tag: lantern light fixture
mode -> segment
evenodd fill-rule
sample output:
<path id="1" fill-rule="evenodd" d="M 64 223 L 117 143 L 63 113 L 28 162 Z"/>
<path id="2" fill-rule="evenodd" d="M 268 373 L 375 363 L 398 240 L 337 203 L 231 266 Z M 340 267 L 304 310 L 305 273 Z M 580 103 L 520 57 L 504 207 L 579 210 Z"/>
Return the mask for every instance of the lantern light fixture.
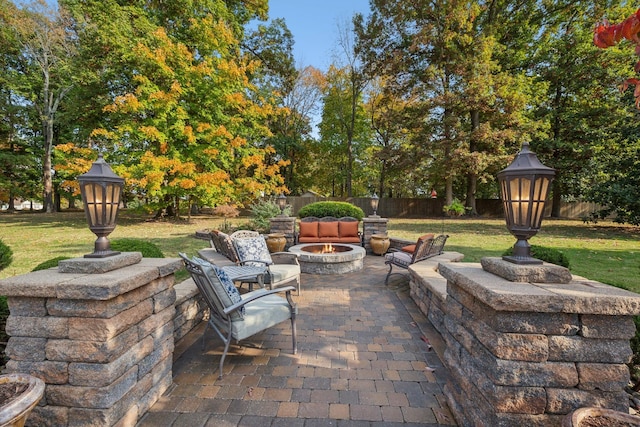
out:
<path id="1" fill-rule="evenodd" d="M 90 230 L 97 236 L 93 253 L 84 255 L 85 258 L 103 258 L 116 255 L 121 252 L 112 251 L 107 237 L 115 228 L 124 183 L 124 179 L 116 175 L 111 168 L 104 160 L 100 153 L 97 160 L 92 165 L 88 172 L 77 177 L 79 184 L 85 211 Z"/>
<path id="2" fill-rule="evenodd" d="M 371 207 L 373 211 L 373 215 L 371 216 L 376 217 L 377 215 L 377 211 L 379 204 L 379 198 L 375 192 L 374 193 L 373 195 L 372 195 L 370 203 L 371 203 Z"/>
<path id="3" fill-rule="evenodd" d="M 542 264 L 541 260 L 536 259 L 531 256 L 531 248 L 527 240 L 536 234 L 540 229 L 546 201 L 549 193 L 551 183 L 555 175 L 555 170 L 543 165 L 534 153 L 529 150 L 529 144 L 524 142 L 521 150 L 511 164 L 497 175 L 500 186 L 507 227 L 517 239 L 511 256 L 503 256 L 503 260 L 517 264 Z"/>
<path id="4" fill-rule="evenodd" d="M 280 216 L 284 216 L 284 209 L 286 208 L 287 200 L 286 196 L 282 193 L 280 193 L 280 194 L 276 199 L 277 206 L 279 207 L 280 211 Z"/>

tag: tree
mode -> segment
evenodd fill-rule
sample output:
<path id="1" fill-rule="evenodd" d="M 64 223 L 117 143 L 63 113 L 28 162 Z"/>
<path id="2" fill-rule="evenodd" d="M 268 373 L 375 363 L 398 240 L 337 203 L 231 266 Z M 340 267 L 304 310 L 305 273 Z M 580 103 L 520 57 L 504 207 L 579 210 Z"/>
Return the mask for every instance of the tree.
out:
<path id="1" fill-rule="evenodd" d="M 118 52 L 122 58 L 107 55 L 116 64 L 107 62 L 94 65 L 96 79 L 110 90 L 105 94 L 109 100 L 90 135 L 90 143 L 110 152 L 114 170 L 126 179 L 128 191 L 151 202 L 150 206 L 166 208 L 178 216 L 181 202 L 217 205 L 231 202 L 241 204 L 252 201 L 261 194 L 281 191 L 282 180 L 278 174 L 283 162 L 266 162 L 274 148 L 266 143 L 271 131 L 264 125 L 277 109 L 271 97 L 264 94 L 252 83 L 252 78 L 261 74 L 260 63 L 243 54 L 239 48 L 243 25 L 249 17 L 261 13 L 267 1 L 242 3 L 207 0 L 184 5 L 180 17 L 171 18 L 173 5 L 161 3 L 149 7 L 105 5 L 101 3 L 76 2 L 70 7 L 77 19 L 78 33 L 93 51 Z M 113 19 L 101 21 L 105 13 L 111 14 Z"/>
<path id="2" fill-rule="evenodd" d="M 367 120 L 361 91 L 354 88 L 352 71 L 350 67 L 338 68 L 332 64 L 326 74 L 326 86 L 323 93 L 323 103 L 322 120 L 320 124 L 320 140 L 317 145 L 318 155 L 322 156 L 322 161 L 318 163 L 319 169 L 316 174 L 324 177 L 327 188 L 332 188 L 332 195 L 352 197 L 354 177 L 358 174 L 354 165 L 369 141 Z"/>
<path id="3" fill-rule="evenodd" d="M 489 174 L 506 161 L 506 148 L 515 144 L 515 135 L 527 129 L 526 119 L 523 113 L 527 98 L 527 76 L 522 72 L 503 69 L 498 53 L 507 49 L 507 44 L 501 44 L 498 28 L 508 27 L 509 15 L 524 16 L 521 11 L 514 12 L 511 2 L 492 2 L 486 5 L 476 1 L 423 1 L 401 4 L 386 0 L 372 1 L 373 12 L 366 24 L 362 18 L 356 19 L 359 47 L 366 64 L 365 69 L 385 78 L 386 90 L 397 98 L 418 100 L 406 111 L 405 124 L 413 138 L 411 142 L 414 158 L 433 160 L 422 170 L 425 176 L 420 182 L 443 183 L 447 204 L 452 201 L 455 187 L 467 194 L 467 203 L 473 208 L 475 204 L 476 184 L 478 180 L 492 180 Z M 535 2 L 526 2 L 530 6 Z"/>
<path id="4" fill-rule="evenodd" d="M 312 187 L 314 180 L 311 161 L 309 154 L 312 146 L 312 119 L 318 110 L 325 78 L 321 71 L 309 65 L 298 72 L 292 88 L 289 92 L 283 93 L 282 108 L 272 118 L 270 126 L 273 135 L 269 140 L 275 148 L 275 155 L 289 162 L 281 171 L 286 187 L 294 194 L 299 194 L 305 189 Z"/>
<path id="5" fill-rule="evenodd" d="M 29 3 L 24 9 L 16 9 L 7 22 L 20 46 L 19 63 L 21 83 L 15 90 L 22 96 L 24 100 L 35 108 L 40 119 L 42 143 L 42 173 L 44 210 L 49 213 L 55 211 L 52 182 L 52 155 L 57 114 L 62 101 L 73 85 L 71 62 L 76 50 L 75 39 L 68 31 L 70 19 L 63 9 L 54 9 L 42 0 Z"/>
<path id="6" fill-rule="evenodd" d="M 588 194 L 589 199 L 605 206 L 598 214 L 604 217 L 615 213 L 615 221 L 640 226 L 640 160 L 640 129 L 636 115 L 618 108 L 613 111 L 612 120 L 609 124 L 617 133 L 617 138 L 612 138 L 617 144 L 594 146 L 595 155 L 601 157 L 592 185 Z M 594 45 L 602 49 L 607 49 L 609 55 L 601 55 L 608 60 L 601 62 L 602 72 L 608 73 L 609 79 L 599 81 L 604 92 L 608 92 L 608 86 L 612 88 L 611 76 L 615 75 L 623 79 L 627 73 L 618 67 L 612 67 L 611 57 L 625 50 L 626 46 L 618 43 L 625 39 L 632 43 L 636 54 L 640 56 L 640 9 L 618 24 L 609 24 L 605 19 L 597 26 L 593 36 Z M 635 107 L 640 108 L 640 80 L 635 76 L 628 76 L 620 87 L 624 90 L 630 86 L 634 86 Z M 635 64 L 634 73 L 640 72 L 640 61 Z M 614 63 L 620 64 L 621 60 Z"/>

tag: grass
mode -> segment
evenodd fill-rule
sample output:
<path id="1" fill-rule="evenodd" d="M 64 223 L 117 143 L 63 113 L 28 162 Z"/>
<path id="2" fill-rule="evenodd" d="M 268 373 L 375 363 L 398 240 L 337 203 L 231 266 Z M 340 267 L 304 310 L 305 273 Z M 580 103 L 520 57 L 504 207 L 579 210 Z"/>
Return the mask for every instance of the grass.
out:
<path id="1" fill-rule="evenodd" d="M 640 227 L 626 226 L 610 222 L 600 222 L 596 224 L 585 224 L 579 220 L 560 220 L 548 219 L 542 222 L 542 229 L 529 243 L 561 250 L 570 260 L 570 268 L 573 274 L 640 293 L 640 231 Z M 450 236 L 445 246 L 446 250 L 462 252 L 465 256 L 464 262 L 479 262 L 483 256 L 501 256 L 504 251 L 515 243 L 515 239 L 506 228 L 504 220 L 494 219 L 443 219 L 434 220 L 390 219 L 388 227 L 389 235 L 413 240 L 425 233 L 444 233 Z"/>
<path id="2" fill-rule="evenodd" d="M 572 273 L 633 291 L 640 293 L 640 228 L 605 222 L 586 224 L 579 220 L 544 220 L 541 232 L 529 241 L 533 244 L 550 247 L 560 250 L 570 259 Z M 14 254 L 12 264 L 0 273 L 0 278 L 27 273 L 40 263 L 58 256 L 78 257 L 93 251 L 94 236 L 87 227 L 83 212 L 63 212 L 54 214 L 26 213 L 0 214 L 0 239 L 11 248 Z M 509 233 L 502 219 L 399 219 L 391 218 L 388 225 L 389 235 L 413 240 L 425 233 L 445 233 L 450 235 L 445 249 L 464 253 L 466 262 L 478 262 L 483 256 L 499 256 L 516 241 Z M 136 238 L 151 241 L 161 249 L 166 257 L 176 257 L 178 252 L 194 254 L 209 243 L 195 238 L 195 230 L 220 227 L 223 219 L 206 216 L 197 216 L 188 221 L 147 221 L 148 217 L 125 211 L 120 214 L 117 227 L 109 238 Z M 230 221 L 233 225 L 247 223 L 247 218 L 235 218 Z"/>

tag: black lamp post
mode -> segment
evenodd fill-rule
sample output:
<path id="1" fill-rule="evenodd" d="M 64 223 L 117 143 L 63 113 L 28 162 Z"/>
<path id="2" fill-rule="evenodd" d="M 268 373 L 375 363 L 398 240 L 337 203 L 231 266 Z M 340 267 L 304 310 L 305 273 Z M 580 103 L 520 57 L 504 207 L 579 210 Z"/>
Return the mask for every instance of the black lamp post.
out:
<path id="1" fill-rule="evenodd" d="M 373 215 L 371 216 L 377 216 L 377 211 L 379 203 L 379 198 L 375 192 L 374 193 L 373 195 L 372 195 L 370 203 L 371 203 L 371 207 L 373 211 Z"/>
<path id="2" fill-rule="evenodd" d="M 498 173 L 497 177 L 500 185 L 507 226 L 510 232 L 518 239 L 514 246 L 512 256 L 503 256 L 504 260 L 518 264 L 541 264 L 543 262 L 532 257 L 528 239 L 536 234 L 540 228 L 544 212 L 545 203 L 550 189 L 550 185 L 555 175 L 555 170 L 543 165 L 534 153 L 529 150 L 529 144 L 525 142 L 513 162 L 505 169 Z"/>
<path id="3" fill-rule="evenodd" d="M 284 210 L 286 206 L 287 200 L 286 196 L 282 193 L 276 198 L 277 207 L 278 206 L 280 210 L 280 216 L 284 216 Z"/>
<path id="4" fill-rule="evenodd" d="M 103 258 L 119 254 L 120 252 L 112 251 L 107 237 L 115 228 L 122 190 L 124 183 L 124 179 L 116 175 L 100 154 L 88 172 L 78 177 L 84 207 L 90 230 L 98 237 L 95 243 L 94 252 L 83 256 L 86 258 Z"/>

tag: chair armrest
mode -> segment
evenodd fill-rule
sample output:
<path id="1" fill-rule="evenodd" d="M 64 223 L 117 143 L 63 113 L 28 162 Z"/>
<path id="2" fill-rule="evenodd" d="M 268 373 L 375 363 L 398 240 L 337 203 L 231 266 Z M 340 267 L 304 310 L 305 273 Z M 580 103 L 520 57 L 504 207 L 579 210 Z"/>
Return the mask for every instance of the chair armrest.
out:
<path id="1" fill-rule="evenodd" d="M 290 300 L 290 292 L 297 289 L 293 286 L 286 286 L 270 290 L 267 290 L 263 288 L 247 293 L 243 300 L 224 309 L 224 313 L 228 314 L 235 311 L 239 309 L 250 302 L 268 295 L 283 292 L 287 292 L 287 299 Z"/>
<path id="2" fill-rule="evenodd" d="M 263 260 L 243 260 L 245 261 L 240 261 L 240 265 L 244 265 L 248 263 L 258 263 L 263 264 L 266 266 L 273 264 Z"/>
<path id="3" fill-rule="evenodd" d="M 297 255 L 289 252 L 276 252 L 271 254 L 272 259 L 274 264 L 288 264 L 297 265 L 299 264 Z"/>
<path id="4" fill-rule="evenodd" d="M 389 250 L 392 251 L 400 251 L 402 247 L 414 244 L 416 244 L 416 240 L 411 240 L 398 238 L 390 237 L 389 239 L 390 243 L 390 247 Z"/>

